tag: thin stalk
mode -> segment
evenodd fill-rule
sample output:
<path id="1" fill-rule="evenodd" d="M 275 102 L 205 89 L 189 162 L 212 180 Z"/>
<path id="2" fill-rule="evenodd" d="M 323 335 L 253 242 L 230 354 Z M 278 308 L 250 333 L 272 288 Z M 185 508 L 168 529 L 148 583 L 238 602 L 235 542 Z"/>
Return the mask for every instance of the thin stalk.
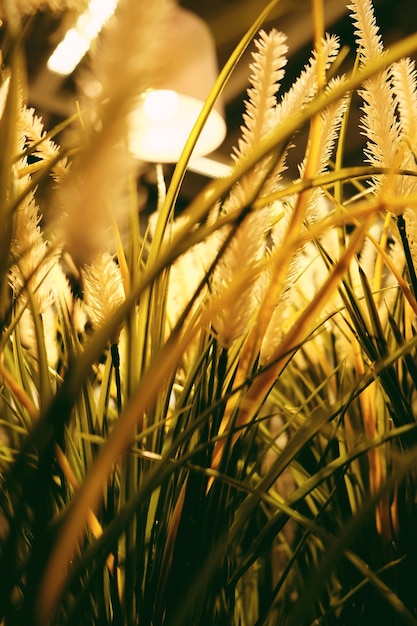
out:
<path id="1" fill-rule="evenodd" d="M 406 231 L 406 225 L 404 217 L 401 212 L 397 217 L 397 224 L 403 247 L 406 261 L 407 270 L 409 277 L 412 291 L 415 299 L 417 297 L 417 278 L 413 260 L 410 248 Z"/>
<path id="2" fill-rule="evenodd" d="M 114 370 L 116 391 L 116 398 L 117 410 L 119 416 L 122 409 L 122 391 L 121 387 L 120 364 L 120 360 L 119 347 L 117 343 L 111 343 L 111 355 L 113 370 Z"/>

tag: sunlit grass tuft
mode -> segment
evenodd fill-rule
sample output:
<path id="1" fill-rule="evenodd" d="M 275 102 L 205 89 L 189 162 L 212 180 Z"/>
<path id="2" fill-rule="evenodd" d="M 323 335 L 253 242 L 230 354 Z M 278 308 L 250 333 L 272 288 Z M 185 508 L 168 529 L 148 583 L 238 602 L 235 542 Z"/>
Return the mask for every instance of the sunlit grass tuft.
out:
<path id="1" fill-rule="evenodd" d="M 143 62 L 155 46 L 144 24 L 162 22 L 171 2 L 160 0 L 155 12 L 124 0 L 118 22 L 102 35 L 112 51 L 123 38 L 123 51 L 143 36 L 143 59 L 120 66 L 120 83 L 114 84 L 112 55 L 97 56 L 91 69 L 106 78 L 106 100 L 90 102 L 94 121 L 84 112 L 47 133 L 35 112 L 23 106 L 22 85 L 24 32 L 15 21 L 0 93 L 1 186 L 0 215 L 0 476 L 0 565 L 5 575 L 0 586 L 0 623 L 5 624 L 184 626 L 211 624 L 274 625 L 378 623 L 416 624 L 417 543 L 415 539 L 417 338 L 416 333 L 415 184 L 417 171 L 414 146 L 417 78 L 410 56 L 417 48 L 415 36 L 384 51 L 371 1 L 351 3 L 359 55 L 349 75 L 336 77 L 340 59 L 338 38 L 322 32 L 324 2 L 313 2 L 313 53 L 291 88 L 282 95 L 278 89 L 287 62 L 286 34 L 261 30 L 276 1 L 270 2 L 245 35 L 223 69 L 167 187 L 158 166 L 158 203 L 147 223 L 138 218 L 136 169 L 126 148 L 125 133 L 134 73 L 142 71 L 140 89 L 147 87 Z M 192 148 L 206 117 L 245 49 L 256 38 L 241 139 L 235 148 L 233 169 L 229 177 L 213 181 L 177 216 L 176 203 Z M 342 165 L 346 132 L 365 133 L 368 141 L 363 161 L 346 168 Z M 310 125 L 309 144 L 295 172 L 286 159 L 304 125 Z M 365 102 L 361 127 L 350 129 L 349 109 L 354 89 Z M 124 25 L 143 11 L 143 20 L 129 35 Z"/>

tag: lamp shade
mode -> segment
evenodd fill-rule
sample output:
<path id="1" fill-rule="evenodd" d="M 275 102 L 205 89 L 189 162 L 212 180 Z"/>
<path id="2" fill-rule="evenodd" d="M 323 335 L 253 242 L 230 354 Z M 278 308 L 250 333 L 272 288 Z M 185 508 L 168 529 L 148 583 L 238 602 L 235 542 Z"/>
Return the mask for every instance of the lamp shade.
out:
<path id="1" fill-rule="evenodd" d="M 129 143 L 132 154 L 143 161 L 166 163 L 172 163 L 177 161 L 207 97 L 217 77 L 217 62 L 215 44 L 209 28 L 203 20 L 193 13 L 180 7 L 175 7 L 167 37 L 161 42 L 163 59 L 163 71 L 154 88 L 149 90 L 141 96 L 136 109 L 132 112 L 131 119 Z M 226 134 L 226 126 L 220 101 L 210 114 L 194 149 L 192 157 L 203 156 L 215 150 L 222 142 Z"/>

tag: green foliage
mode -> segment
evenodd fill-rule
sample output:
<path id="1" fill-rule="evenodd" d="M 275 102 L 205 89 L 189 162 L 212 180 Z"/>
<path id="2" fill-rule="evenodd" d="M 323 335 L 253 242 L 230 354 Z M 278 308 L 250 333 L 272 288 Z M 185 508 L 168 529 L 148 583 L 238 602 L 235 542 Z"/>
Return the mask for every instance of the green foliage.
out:
<path id="1" fill-rule="evenodd" d="M 0 621 L 6 626 L 22 624 L 147 626 L 353 624 L 417 624 L 416 458 L 416 329 L 414 205 L 416 168 L 408 135 L 415 110 L 386 72 L 399 59 L 417 49 L 417 36 L 401 42 L 377 59 L 360 51 L 350 75 L 335 82 L 325 79 L 338 64 L 338 43 L 315 32 L 315 53 L 294 87 L 272 110 L 280 121 L 272 128 L 261 94 L 253 90 L 245 144 L 229 177 L 213 182 L 177 217 L 175 205 L 195 139 L 214 101 L 275 2 L 271 2 L 248 32 L 222 72 L 165 193 L 161 180 L 156 221 L 145 226 L 138 220 L 134 167 L 124 154 L 125 188 L 113 209 L 127 217 L 127 236 L 113 223 L 112 249 L 82 255 L 64 229 L 76 218 L 75 205 L 89 207 L 90 189 L 109 175 L 107 159 L 120 157 L 105 137 L 115 132 L 113 118 L 104 116 L 100 131 L 93 125 L 58 148 L 52 142 L 63 126 L 45 134 L 21 100 L 23 33 L 11 27 L 11 45 L 1 88 L 5 104 L 0 121 L 0 319 L 0 471 L 2 486 L 0 502 Z M 358 89 L 369 103 L 382 80 L 396 110 L 398 137 L 394 161 L 384 160 L 370 144 L 385 143 L 364 112 L 372 163 L 342 167 L 351 91 Z M 282 178 L 286 156 L 299 129 L 310 123 L 310 143 L 298 177 L 291 181 Z M 259 36 L 256 85 L 265 79 L 261 66 L 271 47 L 277 57 L 285 53 L 279 41 L 264 33 Z M 355 26 L 379 42 L 370 3 L 360 16 L 360 3 L 354 3 Z M 417 90 L 415 72 L 407 72 L 403 89 L 413 95 Z M 55 207 L 66 207 L 58 220 L 52 218 Z M 265 138 L 254 142 L 255 126 Z M 320 2 L 313 2 L 314 15 L 320 15 Z"/>

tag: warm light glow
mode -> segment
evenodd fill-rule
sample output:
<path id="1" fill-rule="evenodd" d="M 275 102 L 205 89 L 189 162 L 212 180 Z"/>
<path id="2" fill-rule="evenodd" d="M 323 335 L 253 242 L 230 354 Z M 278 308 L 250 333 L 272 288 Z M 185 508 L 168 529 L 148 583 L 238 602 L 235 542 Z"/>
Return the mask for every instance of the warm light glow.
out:
<path id="1" fill-rule="evenodd" d="M 216 44 L 208 25 L 196 14 L 176 4 L 170 13 L 165 35 L 158 40 L 158 55 L 161 71 L 155 75 L 153 89 L 146 92 L 139 98 L 130 119 L 129 147 L 133 156 L 145 162 L 174 163 L 178 161 L 187 141 L 218 76 Z M 191 158 L 207 155 L 217 149 L 226 136 L 226 127 L 221 99 L 219 98 L 210 113 L 195 145 Z"/>
<path id="2" fill-rule="evenodd" d="M 71 28 L 66 34 L 64 38 L 57 47 L 49 59 L 47 65 L 48 69 L 58 74 L 67 75 L 71 74 L 80 60 L 81 60 L 88 50 L 90 46 L 90 41 L 83 36 L 76 28 Z"/>
<path id="3" fill-rule="evenodd" d="M 118 0 L 90 0 L 89 5 L 85 12 L 78 17 L 75 27 L 68 30 L 64 38 L 58 45 L 50 57 L 47 64 L 48 69 L 58 74 L 67 75 L 71 74 L 72 72 L 90 48 L 91 44 L 107 21 L 113 14 L 117 6 Z"/>
<path id="4" fill-rule="evenodd" d="M 152 91 L 141 99 L 140 106 L 132 113 L 131 122 L 130 147 L 133 155 L 142 160 L 152 162 L 176 162 L 180 155 L 202 108 L 203 102 L 195 98 L 168 90 Z M 208 119 L 193 151 L 193 157 L 209 154 L 221 144 L 226 134 L 226 125 L 224 119 L 217 111 L 213 110 Z"/>
<path id="5" fill-rule="evenodd" d="M 232 163 L 228 164 L 212 158 L 202 156 L 200 157 L 192 158 L 189 163 L 187 169 L 193 172 L 204 176 L 208 178 L 214 178 L 212 179 L 227 177 L 232 173 Z"/>
<path id="6" fill-rule="evenodd" d="M 179 98 L 177 92 L 170 90 L 153 90 L 144 95 L 143 108 L 145 115 L 151 120 L 155 122 L 162 122 L 173 118 L 177 114 L 179 103 Z"/>

